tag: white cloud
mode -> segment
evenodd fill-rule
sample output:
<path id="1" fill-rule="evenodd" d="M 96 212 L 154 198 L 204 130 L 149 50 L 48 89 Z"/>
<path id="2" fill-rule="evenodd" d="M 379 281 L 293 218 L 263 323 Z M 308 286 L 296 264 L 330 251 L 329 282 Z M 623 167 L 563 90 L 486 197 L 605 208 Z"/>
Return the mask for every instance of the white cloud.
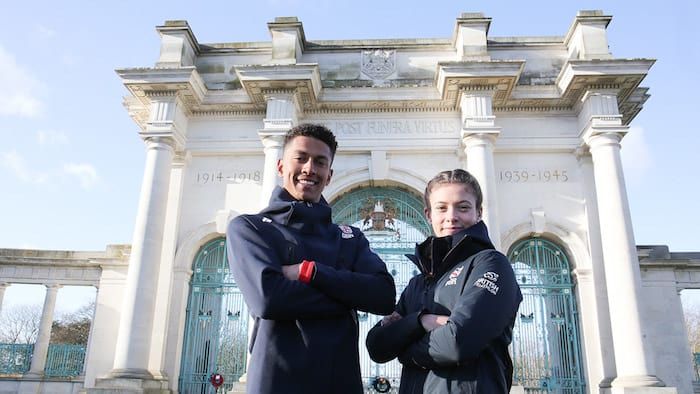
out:
<path id="1" fill-rule="evenodd" d="M 621 158 L 627 184 L 641 184 L 645 178 L 649 169 L 653 167 L 653 159 L 651 151 L 645 138 L 644 129 L 640 127 L 630 127 L 629 131 L 625 137 L 621 140 Z"/>
<path id="2" fill-rule="evenodd" d="M 96 169 L 90 164 L 83 163 L 79 164 L 70 163 L 65 165 L 63 169 L 65 173 L 69 175 L 74 176 L 79 180 L 81 185 L 83 189 L 88 190 L 97 182 L 99 178 Z"/>
<path id="3" fill-rule="evenodd" d="M 37 26 L 37 31 L 40 37 L 47 39 L 54 37 L 56 33 L 54 30 L 48 27 L 42 25 L 38 25 L 40 26 Z"/>
<path id="4" fill-rule="evenodd" d="M 68 138 L 65 133 L 59 131 L 53 130 L 42 130 L 37 132 L 37 140 L 40 145 L 49 145 L 64 144 L 68 143 Z"/>
<path id="5" fill-rule="evenodd" d="M 45 89 L 39 80 L 38 80 L 16 63 L 15 58 L 0 45 L 0 83 L 4 90 L 0 96 L 0 115 L 16 115 L 28 117 L 34 116 L 38 114 L 42 111 L 44 105 L 40 98 L 39 98 Z"/>
<path id="6" fill-rule="evenodd" d="M 47 175 L 30 169 L 23 157 L 15 151 L 9 152 L 0 152 L 0 166 L 1 166 L 7 169 L 18 179 L 24 182 L 34 184 L 42 184 L 46 182 L 48 178 Z"/>

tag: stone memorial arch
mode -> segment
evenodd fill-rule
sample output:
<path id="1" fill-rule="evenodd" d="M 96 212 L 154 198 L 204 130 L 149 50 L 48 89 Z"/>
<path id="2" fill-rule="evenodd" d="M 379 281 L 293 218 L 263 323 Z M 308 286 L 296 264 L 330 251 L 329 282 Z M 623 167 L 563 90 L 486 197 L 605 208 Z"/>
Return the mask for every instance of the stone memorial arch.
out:
<path id="1" fill-rule="evenodd" d="M 200 43 L 186 21 L 167 21 L 156 29 L 161 37 L 160 56 L 154 65 L 116 70 L 128 92 L 124 102 L 145 144 L 145 169 L 134 235 L 129 254 L 118 259 L 128 271 L 99 283 L 97 309 L 80 390 L 86 393 L 211 393 L 211 374 L 223 374 L 225 390 L 244 390 L 248 311 L 228 270 L 223 231 L 234 216 L 259 211 L 278 182 L 276 165 L 285 131 L 302 122 L 324 123 L 337 134 L 339 144 L 332 181 L 323 195 L 334 207 L 335 220 L 362 228 L 401 286 L 416 272 L 401 256 L 431 232 L 422 215 L 421 196 L 427 180 L 443 169 L 465 168 L 478 178 L 484 191 L 484 218 L 496 247 L 509 256 L 526 298 L 518 314 L 513 345 L 516 393 L 692 393 L 694 376 L 678 291 L 698 287 L 700 253 L 677 254 L 661 247 L 635 245 L 620 158 L 620 142 L 650 95 L 642 83 L 655 60 L 616 58 L 609 50 L 606 29 L 612 18 L 600 11 L 579 11 L 567 32 L 551 37 L 490 37 L 491 18 L 475 12 L 457 16 L 452 37 L 429 39 L 307 40 L 302 23 L 293 16 L 268 22 L 269 42 L 235 42 L 235 37 L 222 37 L 219 43 Z M 378 365 L 363 356 L 362 369 L 367 388 L 380 375 L 397 384 L 399 364 Z M 0 270 L 0 284 L 26 280 L 7 271 L 22 259 L 9 251 Z M 32 387 L 31 392 L 49 392 L 40 377 L 14 380 L 15 387 Z M 360 314 L 360 331 L 365 332 L 379 317 Z"/>

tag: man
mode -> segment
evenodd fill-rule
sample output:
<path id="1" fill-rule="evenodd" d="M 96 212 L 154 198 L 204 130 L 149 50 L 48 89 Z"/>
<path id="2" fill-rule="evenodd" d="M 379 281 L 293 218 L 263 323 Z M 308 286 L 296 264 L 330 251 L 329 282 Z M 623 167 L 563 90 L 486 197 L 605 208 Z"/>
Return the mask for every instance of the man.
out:
<path id="1" fill-rule="evenodd" d="M 251 341 L 251 353 L 246 382 L 248 393 L 363 393 L 359 366 L 357 310 L 386 315 L 393 311 L 395 296 L 394 282 L 381 259 L 370 250 L 368 241 L 358 229 L 347 226 L 339 226 L 331 222 L 331 209 L 321 194 L 333 175 L 332 165 L 337 145 L 334 134 L 323 125 L 302 124 L 290 129 L 285 138 L 282 158 L 278 162 L 278 175 L 283 178 L 283 188 L 275 187 L 269 205 L 257 215 L 242 215 L 232 220 L 227 231 L 228 256 L 233 274 L 254 319 Z"/>

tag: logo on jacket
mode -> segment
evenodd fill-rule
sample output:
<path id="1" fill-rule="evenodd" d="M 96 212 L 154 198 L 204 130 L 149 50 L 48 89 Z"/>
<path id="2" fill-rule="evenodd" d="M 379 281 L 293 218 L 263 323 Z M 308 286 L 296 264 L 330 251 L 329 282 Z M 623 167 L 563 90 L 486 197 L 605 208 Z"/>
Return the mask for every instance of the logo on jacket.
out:
<path id="1" fill-rule="evenodd" d="M 458 277 L 461 273 L 464 268 L 464 266 L 463 266 L 456 268 L 451 274 L 450 272 L 449 278 L 444 287 L 454 285 L 457 283 L 457 279 Z"/>
<path id="2" fill-rule="evenodd" d="M 272 221 L 271 219 L 267 217 L 263 217 L 262 220 L 263 223 L 271 223 Z"/>
<path id="3" fill-rule="evenodd" d="M 341 231 L 341 237 L 344 239 L 350 239 L 354 237 L 353 231 L 352 230 L 349 226 L 345 225 L 340 225 L 339 228 Z"/>
<path id="4" fill-rule="evenodd" d="M 495 283 L 498 279 L 499 275 L 494 272 L 490 271 L 483 274 L 483 277 L 478 279 L 474 282 L 474 286 L 483 288 L 490 292 L 491 294 L 496 295 L 499 290 L 499 286 Z"/>

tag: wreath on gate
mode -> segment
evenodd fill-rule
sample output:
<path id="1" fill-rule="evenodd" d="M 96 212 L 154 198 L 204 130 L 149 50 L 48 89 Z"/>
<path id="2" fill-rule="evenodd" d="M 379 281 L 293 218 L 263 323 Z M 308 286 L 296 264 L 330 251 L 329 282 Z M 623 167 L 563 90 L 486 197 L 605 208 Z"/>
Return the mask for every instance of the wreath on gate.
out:
<path id="1" fill-rule="evenodd" d="M 224 377 L 220 374 L 219 373 L 215 373 L 210 376 L 210 381 L 213 386 L 217 388 L 223 385 L 224 381 Z"/>
<path id="2" fill-rule="evenodd" d="M 372 385 L 375 390 L 380 393 L 387 393 L 391 389 L 391 385 L 388 379 L 383 377 L 376 377 L 373 382 Z"/>

